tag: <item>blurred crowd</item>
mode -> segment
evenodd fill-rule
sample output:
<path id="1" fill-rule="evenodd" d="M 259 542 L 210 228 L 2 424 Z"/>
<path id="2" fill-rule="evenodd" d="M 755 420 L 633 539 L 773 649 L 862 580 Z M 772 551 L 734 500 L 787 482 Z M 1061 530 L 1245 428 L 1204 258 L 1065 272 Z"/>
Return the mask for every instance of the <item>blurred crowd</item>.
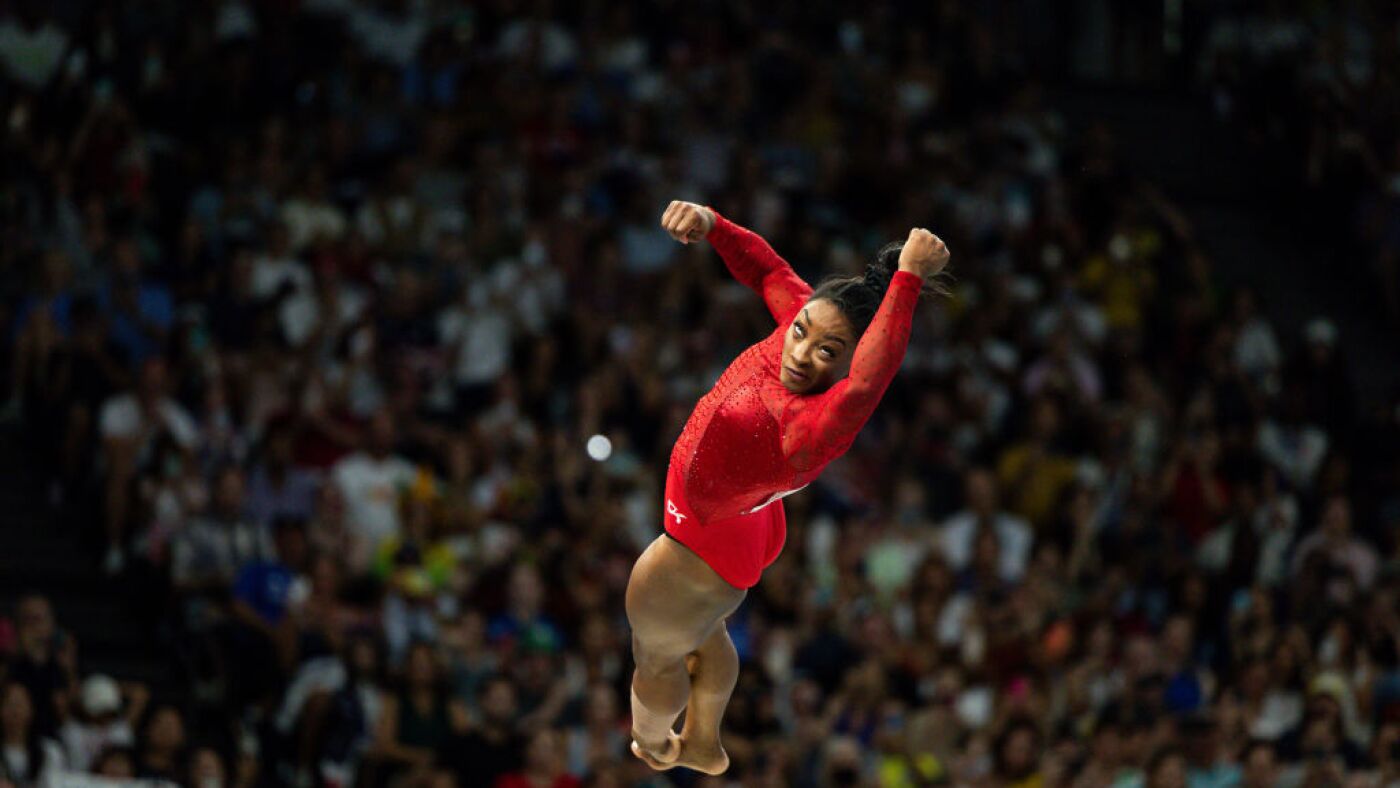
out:
<path id="1" fill-rule="evenodd" d="M 156 693 L 88 667 L 42 595 L 18 600 L 0 631 L 0 786 L 108 784 L 133 777 L 189 785 L 617 786 L 720 785 L 1191 788 L 1391 785 L 1400 766 L 1400 401 L 1369 410 L 1357 400 L 1335 324 L 1274 325 L 1246 283 L 1221 283 L 1180 209 L 1130 172 L 1104 128 L 1071 128 L 1049 104 L 1001 3 L 684 3 L 347 1 L 55 2 L 0 6 L 0 106 L 5 106 L 0 261 L 7 418 L 23 431 L 53 507 L 93 536 L 92 562 L 150 608 L 178 670 Z M 936 229 L 953 251 L 953 296 L 921 304 L 906 364 L 854 448 L 807 491 L 787 499 L 787 549 L 729 624 L 744 665 L 723 733 L 734 767 L 721 779 L 650 771 L 627 753 L 630 649 L 622 596 L 633 559 L 661 530 L 661 484 L 671 446 L 694 403 L 737 353 L 772 330 L 759 298 L 732 282 L 708 245 L 678 246 L 657 225 L 668 200 L 700 200 L 763 235 L 807 278 L 859 269 L 877 247 L 919 225 Z"/>
<path id="2" fill-rule="evenodd" d="M 1287 186 L 1303 188 L 1301 207 L 1313 232 L 1324 237 L 1333 253 L 1328 263 L 1375 293 L 1366 299 L 1385 309 L 1393 326 L 1400 326 L 1400 116 L 1394 110 L 1400 96 L 1400 10 L 1393 3 L 1359 0 L 1319 3 L 1308 0 L 1272 0 L 1240 4 L 1212 20 L 1201 52 L 1201 70 L 1217 115 L 1244 124 Z"/>

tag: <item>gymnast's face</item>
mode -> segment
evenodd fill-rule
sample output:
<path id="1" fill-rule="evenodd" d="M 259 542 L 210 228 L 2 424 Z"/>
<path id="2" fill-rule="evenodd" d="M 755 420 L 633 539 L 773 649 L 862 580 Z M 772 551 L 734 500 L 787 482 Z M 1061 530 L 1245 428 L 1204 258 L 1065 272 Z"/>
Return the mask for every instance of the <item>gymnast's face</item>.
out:
<path id="1" fill-rule="evenodd" d="M 847 375 L 856 342 L 855 333 L 849 321 L 835 304 L 825 299 L 816 299 L 807 303 L 794 319 L 786 334 L 782 351 L 780 381 L 789 391 L 799 394 L 812 394 L 822 392 Z"/>

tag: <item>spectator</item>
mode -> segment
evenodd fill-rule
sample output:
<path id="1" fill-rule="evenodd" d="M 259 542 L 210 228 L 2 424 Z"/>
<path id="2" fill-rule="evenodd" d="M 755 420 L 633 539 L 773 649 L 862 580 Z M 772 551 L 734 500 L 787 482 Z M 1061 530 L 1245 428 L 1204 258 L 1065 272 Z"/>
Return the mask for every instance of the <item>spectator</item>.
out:
<path id="1" fill-rule="evenodd" d="M 1188 788 L 1186 761 L 1185 757 L 1178 751 L 1171 749 L 1164 749 L 1153 755 L 1147 769 L 1147 779 L 1145 785 L 1149 788 Z"/>
<path id="2" fill-rule="evenodd" d="M 210 788 L 234 784 L 229 778 L 228 771 L 222 758 L 217 750 L 208 746 L 201 746 L 193 749 L 189 757 L 188 776 L 184 784 L 200 788 Z"/>
<path id="3" fill-rule="evenodd" d="M 1000 509 L 995 479 L 989 471 L 980 468 L 968 471 L 965 477 L 965 508 L 952 516 L 943 526 L 940 543 L 944 557 L 954 571 L 963 571 L 971 563 L 974 544 L 981 530 L 990 530 L 995 534 L 999 552 L 997 560 L 998 573 L 1003 582 L 1014 583 L 1020 581 L 1025 573 L 1034 539 L 1034 535 L 1026 521 Z"/>
<path id="4" fill-rule="evenodd" d="M 359 633 L 350 637 L 339 654 L 310 659 L 302 664 L 286 694 L 274 723 L 279 735 L 289 738 L 296 746 L 295 775 L 317 775 L 322 779 L 353 783 L 361 759 L 375 744 L 387 692 L 383 685 L 382 651 L 374 640 Z"/>
<path id="5" fill-rule="evenodd" d="M 400 493 L 403 534 L 387 538 L 376 551 L 373 573 L 386 587 L 383 619 L 392 660 L 398 661 L 410 641 L 416 638 L 435 640 L 437 636 L 436 605 L 449 603 L 453 590 L 462 588 L 461 562 L 445 535 L 442 521 L 438 515 L 439 494 L 434 479 L 420 470 L 409 488 Z"/>
<path id="6" fill-rule="evenodd" d="M 470 730 L 451 746 L 449 760 L 460 781 L 476 780 L 494 785 L 497 779 L 518 770 L 524 762 L 525 743 L 516 730 L 517 702 L 515 689 L 508 679 L 496 676 L 480 689 L 479 716 Z"/>
<path id="7" fill-rule="evenodd" d="M 486 623 L 482 614 L 475 610 L 467 610 L 442 630 L 442 640 L 447 652 L 447 670 L 454 694 L 474 709 L 481 689 L 486 681 L 499 670 L 500 661 L 496 652 L 488 647 L 486 636 Z M 589 631 L 585 624 L 585 632 Z"/>
<path id="8" fill-rule="evenodd" d="M 114 748 L 132 748 L 136 743 L 135 733 L 137 722 L 144 712 L 150 694 L 140 685 L 130 684 L 124 689 L 114 680 L 104 675 L 94 674 L 85 679 L 81 688 L 78 711 L 63 724 L 62 737 L 70 766 L 77 772 L 93 771 L 102 774 L 101 762 L 105 753 Z"/>
<path id="9" fill-rule="evenodd" d="M 1075 470 L 1073 461 L 1061 454 L 1055 443 L 1060 427 L 1060 409 L 1053 399 L 1042 397 L 1033 402 L 1030 412 L 1030 433 L 1027 440 L 1006 450 L 999 461 L 997 476 L 1001 488 L 1017 491 L 1013 494 L 1011 510 L 1038 528 L 1046 525 L 1052 509 L 1066 485 L 1072 480 Z"/>
<path id="10" fill-rule="evenodd" d="M 1044 780 L 1038 769 L 1037 757 L 1040 734 L 1034 723 L 1024 718 L 1010 722 L 997 738 L 995 746 L 996 774 L 1005 784 L 1019 788 L 1041 785 Z"/>
<path id="11" fill-rule="evenodd" d="M 449 741 L 453 736 L 465 733 L 467 725 L 466 711 L 463 707 L 445 696 L 442 677 L 433 647 L 425 643 L 417 643 L 410 648 L 405 658 L 404 684 L 399 694 L 384 698 L 377 726 L 375 753 L 380 760 L 395 767 L 405 767 L 410 775 L 418 774 L 419 778 L 440 766 Z"/>
<path id="12" fill-rule="evenodd" d="M 1356 395 L 1350 373 L 1338 347 L 1338 330 L 1332 322 L 1324 318 L 1316 318 L 1305 325 L 1303 333 L 1306 346 L 1295 360 L 1289 375 L 1300 382 L 1304 389 L 1305 409 L 1308 421 L 1318 425 L 1334 439 L 1348 446 L 1352 437 L 1350 426 L 1356 403 Z"/>
<path id="13" fill-rule="evenodd" d="M 536 731 L 530 739 L 525 752 L 525 764 L 522 771 L 504 775 L 495 781 L 496 788 L 530 788 L 534 786 L 546 786 L 550 788 L 580 788 L 584 784 L 578 777 L 567 772 L 564 767 L 559 732 L 546 727 Z"/>
<path id="14" fill-rule="evenodd" d="M 1067 327 L 1057 329 L 1049 336 L 1047 353 L 1032 364 L 1026 374 L 1024 386 L 1026 393 L 1033 398 L 1046 394 L 1058 394 L 1073 402 L 1089 406 L 1099 400 L 1102 385 L 1097 368 L 1086 357 L 1075 349 L 1071 332 Z"/>
<path id="15" fill-rule="evenodd" d="M 1397 759 L 1396 742 L 1400 729 L 1394 722 L 1382 724 L 1373 740 L 1370 754 L 1372 769 L 1372 775 L 1383 785 L 1396 779 L 1397 774 L 1400 770 L 1400 759 Z"/>
<path id="16" fill-rule="evenodd" d="M 112 338 L 132 363 L 139 364 L 161 353 L 175 319 L 174 301 L 166 285 L 158 280 L 144 277 L 144 265 L 137 240 L 129 237 L 120 239 L 113 245 L 112 259 L 113 275 L 107 286 L 98 291 L 99 301 L 108 318 Z"/>
<path id="17" fill-rule="evenodd" d="M 48 84 L 61 67 L 70 39 L 68 32 L 51 20 L 26 9 L 6 18 L 0 25 L 0 57 L 8 77 L 30 89 L 39 89 Z"/>
<path id="18" fill-rule="evenodd" d="M 52 606 L 46 597 L 28 594 L 17 603 L 15 610 L 16 657 L 9 666 L 8 679 L 23 684 L 28 691 L 34 710 L 34 727 L 41 736 L 57 736 L 63 712 L 77 691 L 76 656 L 77 645 L 73 637 L 56 627 Z"/>
<path id="19" fill-rule="evenodd" d="M 1336 577 L 1337 582 L 1349 585 L 1357 591 L 1369 589 L 1374 581 L 1378 567 L 1378 556 L 1371 546 L 1351 533 L 1351 512 L 1349 503 L 1342 496 L 1335 496 L 1325 503 L 1322 513 L 1322 521 L 1313 533 L 1299 542 L 1295 550 L 1293 562 L 1295 575 L 1316 557 L 1329 571 L 1328 577 Z"/>
<path id="20" fill-rule="evenodd" d="M 171 576 L 176 587 L 186 594 L 216 594 L 230 588 L 240 567 L 249 561 L 270 558 L 273 552 L 268 529 L 259 526 L 248 518 L 244 509 L 246 483 L 242 472 L 234 465 L 221 470 L 215 484 L 211 509 L 206 515 L 194 518 L 174 535 L 171 548 Z"/>
<path id="21" fill-rule="evenodd" d="M 1200 710 L 1204 705 L 1208 690 L 1214 683 L 1214 678 L 1209 671 L 1198 665 L 1193 620 L 1185 615 L 1176 615 L 1167 619 L 1163 628 L 1160 644 L 1163 667 L 1167 673 L 1166 703 L 1170 711 L 1180 714 L 1187 714 Z"/>
<path id="22" fill-rule="evenodd" d="M 567 732 L 564 742 L 566 757 L 565 771 L 572 775 L 586 777 L 593 775 L 597 767 L 614 759 L 624 756 L 631 741 L 618 711 L 618 700 L 613 689 L 605 684 L 594 684 L 587 689 L 581 721 Z"/>
<path id="23" fill-rule="evenodd" d="M 1222 762 L 1221 751 L 1221 740 L 1215 720 L 1208 717 L 1198 717 L 1187 721 L 1188 748 L 1186 752 L 1187 767 L 1186 784 L 1189 788 L 1216 788 L 1220 786 L 1238 786 L 1241 781 L 1241 768 L 1234 763 Z"/>
<path id="24" fill-rule="evenodd" d="M 401 529 L 398 504 L 400 493 L 412 482 L 413 468 L 407 461 L 392 453 L 393 421 L 388 411 L 378 411 L 371 420 L 364 449 L 341 460 L 333 469 L 332 476 L 346 505 L 346 522 L 351 542 L 351 566 L 361 570 L 368 566 L 369 558 L 383 541 L 399 534 Z"/>
<path id="25" fill-rule="evenodd" d="M 1242 788 L 1273 788 L 1278 782 L 1278 770 L 1275 750 L 1272 744 L 1255 739 L 1248 744 L 1242 756 L 1243 768 L 1241 784 Z"/>
<path id="26" fill-rule="evenodd" d="M 1174 450 L 1162 478 L 1162 494 L 1167 512 L 1193 544 L 1198 544 L 1210 536 L 1215 526 L 1223 520 L 1229 504 L 1229 491 L 1218 466 L 1220 458 L 1220 439 L 1214 431 L 1209 429 L 1189 434 Z"/>
<path id="27" fill-rule="evenodd" d="M 859 785 L 862 778 L 859 745 L 848 736 L 829 739 L 824 748 L 822 762 L 822 773 L 819 784 L 837 786 L 850 786 Z"/>
<path id="28" fill-rule="evenodd" d="M 171 706 L 159 706 L 152 711 L 144 726 L 137 751 L 137 776 L 146 779 L 178 783 L 183 776 L 185 765 L 185 728 L 182 716 L 178 710 Z"/>
<path id="29" fill-rule="evenodd" d="M 289 234 L 286 225 L 280 222 L 273 222 L 268 232 L 268 244 L 263 253 L 252 260 L 251 284 L 253 298 L 265 301 L 286 291 L 297 294 L 311 288 L 312 283 L 309 271 L 291 252 Z"/>
<path id="30" fill-rule="evenodd" d="M 1327 773 L 1332 770 L 1334 761 L 1340 762 L 1342 771 L 1360 766 L 1364 761 L 1364 754 L 1346 734 L 1342 703 L 1336 696 L 1346 690 L 1338 687 L 1337 675 L 1331 674 L 1310 695 L 1306 715 L 1297 727 L 1280 741 L 1279 747 L 1284 759 L 1293 764 L 1293 770 L 1305 774 L 1309 772 Z"/>
<path id="31" fill-rule="evenodd" d="M 297 194 L 286 201 L 280 217 L 288 234 L 287 242 L 292 250 L 300 252 L 313 242 L 337 239 L 346 229 L 346 220 L 338 208 L 328 198 L 327 174 L 322 167 L 312 166 L 299 181 L 300 187 Z M 271 253 L 276 254 L 286 246 L 275 246 Z"/>
<path id="32" fill-rule="evenodd" d="M 274 548 L 272 556 L 266 560 L 254 558 L 241 566 L 232 583 L 233 599 L 240 619 L 272 636 L 286 621 L 293 606 L 302 604 L 310 593 L 306 572 L 309 570 L 307 541 L 303 526 L 295 521 L 280 520 L 272 530 Z"/>
<path id="33" fill-rule="evenodd" d="M 1306 422 L 1304 393 L 1294 384 L 1285 388 L 1283 399 L 1284 404 L 1278 418 L 1267 419 L 1259 428 L 1257 445 L 1261 456 L 1275 468 L 1294 490 L 1309 492 L 1331 444 L 1329 436 L 1318 427 Z"/>
<path id="34" fill-rule="evenodd" d="M 465 414 L 489 404 L 496 382 L 511 365 L 514 327 L 509 310 L 509 290 L 494 278 L 483 277 L 463 286 L 458 301 L 445 307 L 439 312 L 437 331 L 453 362 L 456 412 Z"/>
<path id="35" fill-rule="evenodd" d="M 1098 785 L 1116 785 L 1129 782 L 1137 776 L 1132 775 L 1123 739 L 1123 730 L 1118 721 L 1110 717 L 1103 717 L 1098 722 L 1092 735 L 1087 760 L 1073 784 L 1077 788 Z"/>
<path id="36" fill-rule="evenodd" d="M 66 768 L 66 760 L 57 742 L 40 734 L 35 726 L 35 708 L 27 688 L 22 684 L 11 681 L 0 686 L 0 747 L 3 757 L 0 761 L 0 774 L 16 785 L 47 785 L 60 778 Z"/>
<path id="37" fill-rule="evenodd" d="M 144 469 L 156 456 L 156 447 L 162 440 L 169 441 L 187 461 L 197 442 L 196 426 L 186 411 L 166 394 L 167 374 L 165 363 L 158 358 L 149 358 L 142 365 L 136 391 L 111 397 L 103 404 L 98 420 L 103 443 L 103 457 L 106 468 L 105 512 L 108 542 L 108 548 L 103 567 L 110 575 L 119 572 L 125 566 L 125 546 L 132 506 L 131 493 L 138 472 Z"/>
<path id="38" fill-rule="evenodd" d="M 1240 370 L 1264 390 L 1272 392 L 1277 391 L 1278 383 L 1277 376 L 1283 364 L 1283 354 L 1272 327 L 1264 316 L 1258 312 L 1256 293 L 1247 289 L 1241 289 L 1234 294 L 1232 319 L 1234 335 L 1233 360 Z"/>
<path id="39" fill-rule="evenodd" d="M 295 466 L 293 437 L 288 427 L 276 430 L 267 436 L 262 459 L 255 467 L 248 480 L 247 509 L 252 519 L 265 528 L 281 518 L 291 518 L 307 521 L 314 517 L 318 480 L 309 470 Z"/>
<path id="40" fill-rule="evenodd" d="M 136 776 L 135 757 L 130 748 L 114 747 L 107 747 L 100 752 L 93 763 L 92 773 L 107 780 L 124 781 L 134 780 Z"/>
<path id="41" fill-rule="evenodd" d="M 507 591 L 507 608 L 490 621 L 487 632 L 488 639 L 499 647 L 511 648 L 529 638 L 536 638 L 548 648 L 554 648 L 561 644 L 562 639 L 555 625 L 543 611 L 545 587 L 538 568 L 530 565 L 520 565 L 512 570 Z"/>
<path id="42" fill-rule="evenodd" d="M 86 458 L 95 452 L 95 430 L 108 392 L 123 387 L 130 375 L 127 363 L 111 339 L 94 299 L 88 296 L 74 298 L 69 314 L 71 329 L 68 341 L 59 351 L 53 365 L 54 386 L 50 393 L 50 405 L 64 422 L 59 428 L 62 439 L 59 471 L 61 484 L 68 489 L 79 488 L 87 472 Z"/>

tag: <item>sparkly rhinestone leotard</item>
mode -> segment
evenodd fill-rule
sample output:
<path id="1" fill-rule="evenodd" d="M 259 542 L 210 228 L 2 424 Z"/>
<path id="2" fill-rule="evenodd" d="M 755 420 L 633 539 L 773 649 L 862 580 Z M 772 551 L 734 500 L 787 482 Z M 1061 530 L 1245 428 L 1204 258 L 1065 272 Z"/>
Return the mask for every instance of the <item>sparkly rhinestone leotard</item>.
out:
<path id="1" fill-rule="evenodd" d="M 821 394 L 801 395 L 788 391 L 779 380 L 784 334 L 813 291 L 759 235 L 726 220 L 716 212 L 716 223 L 707 237 L 737 280 L 759 293 L 779 326 L 769 336 L 741 353 L 697 404 L 671 454 L 665 494 L 665 532 L 696 553 L 727 582 L 738 588 L 751 588 L 781 551 L 787 530 L 781 498 L 808 485 L 828 463 L 846 451 L 872 413 L 896 373 L 907 346 L 913 314 L 922 282 L 915 274 L 896 272 L 877 312 L 855 348 L 849 375 Z"/>

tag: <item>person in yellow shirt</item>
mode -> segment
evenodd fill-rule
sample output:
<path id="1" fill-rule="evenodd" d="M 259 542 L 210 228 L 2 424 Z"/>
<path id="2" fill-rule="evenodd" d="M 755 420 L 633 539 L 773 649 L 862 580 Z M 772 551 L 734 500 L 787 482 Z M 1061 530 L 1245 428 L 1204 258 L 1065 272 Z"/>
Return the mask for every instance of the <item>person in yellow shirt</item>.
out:
<path id="1" fill-rule="evenodd" d="M 1026 439 L 1003 452 L 997 467 L 998 484 L 1006 493 L 1009 508 L 1038 527 L 1044 527 L 1054 515 L 1055 507 L 1065 488 L 1075 477 L 1077 463 L 1071 458 L 1058 454 L 1052 443 L 1059 430 L 1060 418 L 1059 407 L 1053 399 L 1045 397 L 1033 401 L 1030 434 Z"/>
<path id="2" fill-rule="evenodd" d="M 460 561 L 449 543 L 441 537 L 441 487 L 429 470 L 419 467 L 410 485 L 401 493 L 400 502 L 403 511 L 404 533 L 384 540 L 376 551 L 372 568 L 373 574 L 392 589 L 410 599 L 424 599 L 452 588 L 459 581 Z"/>
<path id="3" fill-rule="evenodd" d="M 1046 784 L 1039 767 L 1042 745 L 1041 733 L 1033 721 L 1024 717 L 1011 720 L 996 739 L 994 753 L 996 773 L 1006 788 L 1041 788 Z"/>
<path id="4" fill-rule="evenodd" d="M 921 788 L 952 785 L 954 781 L 946 755 L 938 753 L 940 733 L 935 726 L 950 722 L 937 710 L 911 713 L 906 727 L 893 736 L 886 734 L 877 742 L 883 751 L 878 757 L 877 766 L 878 785 L 882 788 Z"/>
<path id="5" fill-rule="evenodd" d="M 1087 295 L 1095 297 L 1103 311 L 1109 329 L 1132 330 L 1141 328 L 1145 307 L 1156 287 L 1155 273 L 1145 259 L 1155 253 L 1162 243 L 1159 235 L 1153 230 L 1122 230 L 1111 237 L 1104 252 L 1095 255 L 1086 260 L 1079 272 L 1079 283 Z"/>

